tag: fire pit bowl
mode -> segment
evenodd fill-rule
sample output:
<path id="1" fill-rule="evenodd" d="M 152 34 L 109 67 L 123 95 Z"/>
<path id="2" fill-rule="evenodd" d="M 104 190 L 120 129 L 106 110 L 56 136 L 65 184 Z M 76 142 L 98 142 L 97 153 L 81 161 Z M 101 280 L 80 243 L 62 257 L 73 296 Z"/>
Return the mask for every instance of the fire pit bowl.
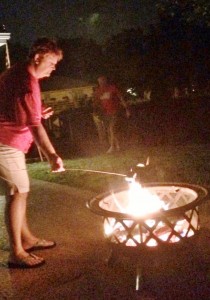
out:
<path id="1" fill-rule="evenodd" d="M 153 197 L 158 198 L 163 205 L 155 211 L 150 212 L 138 213 L 138 203 L 147 203 L 148 199 L 142 193 L 138 195 L 138 202 L 135 202 L 134 211 L 128 210 L 130 199 L 130 189 L 126 188 L 119 189 L 110 193 L 105 193 L 95 197 L 87 202 L 87 207 L 94 213 L 103 217 L 104 233 L 105 237 L 112 246 L 112 254 L 108 262 L 113 262 L 114 256 L 114 249 L 125 249 L 122 251 L 131 251 L 139 254 L 140 250 L 156 249 L 163 246 L 181 243 L 194 236 L 200 227 L 199 211 L 199 207 L 207 198 L 208 193 L 207 189 L 198 185 L 179 183 L 148 183 L 142 187 L 143 192 L 149 193 Z M 140 275 L 138 270 L 137 278 L 139 279 Z M 140 205 L 140 210 L 144 207 Z M 139 282 L 136 287 L 139 288 Z"/>
<path id="2" fill-rule="evenodd" d="M 150 184 L 145 184 L 143 188 L 147 190 L 153 195 L 157 196 L 166 204 L 167 208 L 166 210 L 160 209 L 159 211 L 141 216 L 125 213 L 129 199 L 129 189 L 123 189 L 115 191 L 112 193 L 105 193 L 94 198 L 87 202 L 88 208 L 93 212 L 104 217 L 104 233 L 106 238 L 111 242 L 117 244 L 123 244 L 124 246 L 141 248 L 143 246 L 153 247 L 167 243 L 175 243 L 190 237 L 194 235 L 200 228 L 199 211 L 199 206 L 207 197 L 208 193 L 206 189 L 198 185 L 175 183 L 152 183 Z M 143 199 L 139 199 L 139 201 L 148 201 Z"/>

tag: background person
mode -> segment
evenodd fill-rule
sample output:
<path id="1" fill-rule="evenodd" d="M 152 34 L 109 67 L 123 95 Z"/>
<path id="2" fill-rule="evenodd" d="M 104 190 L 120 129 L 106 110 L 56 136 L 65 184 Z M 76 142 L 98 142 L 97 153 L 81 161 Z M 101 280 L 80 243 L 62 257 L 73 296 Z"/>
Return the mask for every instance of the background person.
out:
<path id="1" fill-rule="evenodd" d="M 126 103 L 123 98 L 122 94 L 118 88 L 114 84 L 110 84 L 106 76 L 100 76 L 98 79 L 98 87 L 95 88 L 94 95 L 94 103 L 95 111 L 100 111 L 100 115 L 98 117 L 106 128 L 108 134 L 109 146 L 107 153 L 111 153 L 115 151 L 120 151 L 120 144 L 117 127 L 118 125 L 120 112 L 122 106 L 126 109 L 126 116 L 129 117 L 131 112 L 129 111 Z"/>
<path id="2" fill-rule="evenodd" d="M 41 239 L 35 236 L 30 230 L 27 222 L 26 213 L 26 206 L 29 189 L 29 181 L 25 159 L 25 153 L 27 153 L 33 141 L 37 144 L 48 160 L 51 166 L 51 170 L 55 172 L 59 172 L 64 170 L 62 160 L 56 152 L 41 122 L 42 113 L 45 118 L 49 111 L 42 111 L 41 98 L 39 80 L 45 77 L 49 77 L 55 69 L 57 64 L 62 58 L 62 51 L 58 46 L 56 42 L 47 38 L 40 38 L 31 47 L 27 61 L 21 64 L 16 64 L 4 72 L 0 77 L 0 177 L 5 179 L 6 193 L 5 220 L 9 238 L 10 248 L 10 253 L 8 263 L 8 267 L 27 268 L 38 267 L 44 263 L 44 258 L 31 254 L 30 250 L 51 248 L 55 246 L 55 242 Z"/>
<path id="3" fill-rule="evenodd" d="M 107 143 L 107 138 L 106 129 L 105 127 L 103 115 L 104 115 L 102 107 L 100 101 L 97 100 L 96 87 L 93 87 L 92 100 L 92 113 L 93 119 L 97 132 L 97 133 L 99 140 L 100 146 L 105 147 Z"/>

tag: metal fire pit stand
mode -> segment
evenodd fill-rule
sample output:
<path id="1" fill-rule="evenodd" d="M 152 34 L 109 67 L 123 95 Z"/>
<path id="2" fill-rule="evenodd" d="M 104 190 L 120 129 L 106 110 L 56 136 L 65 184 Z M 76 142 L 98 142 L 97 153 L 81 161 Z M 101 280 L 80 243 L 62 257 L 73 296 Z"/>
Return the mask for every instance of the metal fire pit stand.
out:
<path id="1" fill-rule="evenodd" d="M 198 207 L 207 199 L 208 193 L 207 189 L 198 185 L 179 183 L 152 183 L 148 184 L 144 184 L 144 188 L 150 190 L 158 196 L 163 201 L 168 204 L 168 209 L 159 211 L 143 217 L 138 217 L 120 212 L 113 204 L 113 196 L 108 193 L 100 195 L 88 201 L 87 206 L 91 211 L 103 217 L 105 223 L 109 225 L 113 228 L 111 233 L 104 235 L 111 246 L 111 250 L 110 255 L 107 261 L 108 266 L 113 266 L 118 258 L 118 253 L 128 254 L 136 258 L 136 291 L 141 290 L 143 283 L 143 269 L 140 262 L 140 259 L 144 251 L 146 253 L 166 247 L 172 248 L 176 244 L 182 245 L 184 242 L 188 242 L 190 237 L 193 237 L 200 228 L 200 220 Z M 126 189 L 114 191 L 115 198 L 120 199 L 121 195 L 125 198 Z M 148 220 L 152 220 L 152 225 L 148 225 Z M 180 221 L 184 226 L 184 232 L 181 227 Z"/>

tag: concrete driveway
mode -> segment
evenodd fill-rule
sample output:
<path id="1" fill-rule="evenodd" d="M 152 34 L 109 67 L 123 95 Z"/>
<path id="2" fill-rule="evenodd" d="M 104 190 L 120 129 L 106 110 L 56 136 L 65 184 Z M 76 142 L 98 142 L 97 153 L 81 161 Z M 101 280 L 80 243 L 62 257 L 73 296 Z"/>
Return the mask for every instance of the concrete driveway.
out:
<path id="1" fill-rule="evenodd" d="M 8 254 L 8 247 L 6 243 L 0 251 L 0 299 L 37 300 L 52 299 L 83 300 L 144 299 L 173 300 L 180 299 L 191 300 L 210 299 L 210 272 L 208 268 L 210 260 L 210 208 L 207 202 L 202 213 L 202 228 L 197 238 L 187 246 L 177 251 L 161 253 L 157 255 L 141 257 L 145 272 L 143 290 L 136 293 L 135 288 L 136 271 L 135 262 L 126 257 L 121 257 L 114 267 L 108 267 L 105 261 L 109 254 L 109 250 L 103 236 L 102 223 L 102 218 L 89 211 L 86 207 L 86 201 L 96 195 L 92 192 L 80 190 L 57 184 L 33 180 L 31 187 L 31 193 L 29 203 L 29 220 L 32 228 L 41 237 L 56 240 L 57 248 L 36 252 L 46 258 L 46 264 L 38 269 L 24 270 L 9 270 L 6 265 Z"/>

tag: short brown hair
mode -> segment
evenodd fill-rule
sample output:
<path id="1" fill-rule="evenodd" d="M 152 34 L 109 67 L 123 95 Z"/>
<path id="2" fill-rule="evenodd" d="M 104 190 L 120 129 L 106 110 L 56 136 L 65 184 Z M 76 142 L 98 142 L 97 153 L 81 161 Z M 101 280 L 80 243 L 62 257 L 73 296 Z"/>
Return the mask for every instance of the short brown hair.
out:
<path id="1" fill-rule="evenodd" d="M 54 39 L 50 39 L 45 37 L 41 38 L 38 38 L 32 45 L 29 51 L 28 57 L 29 59 L 30 60 L 34 58 L 36 54 L 40 54 L 53 53 L 60 57 L 61 60 L 63 56 L 63 54 L 61 48 L 59 47 L 57 43 Z"/>

